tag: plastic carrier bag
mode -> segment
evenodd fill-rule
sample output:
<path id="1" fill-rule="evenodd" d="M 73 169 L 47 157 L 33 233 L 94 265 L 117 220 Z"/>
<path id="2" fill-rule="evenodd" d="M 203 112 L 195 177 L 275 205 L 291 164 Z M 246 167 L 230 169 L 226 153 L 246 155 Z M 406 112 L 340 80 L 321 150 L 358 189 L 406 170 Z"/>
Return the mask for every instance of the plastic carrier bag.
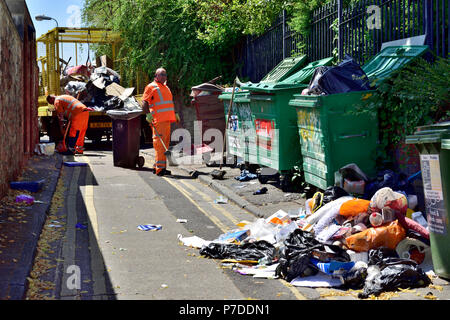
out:
<path id="1" fill-rule="evenodd" d="M 358 252 L 367 251 L 371 249 L 375 249 L 381 247 L 385 247 L 391 249 L 395 249 L 398 244 L 406 237 L 406 231 L 400 224 L 397 219 L 389 224 L 374 228 L 369 228 L 363 231 L 350 236 L 346 238 L 346 243 L 349 249 Z"/>

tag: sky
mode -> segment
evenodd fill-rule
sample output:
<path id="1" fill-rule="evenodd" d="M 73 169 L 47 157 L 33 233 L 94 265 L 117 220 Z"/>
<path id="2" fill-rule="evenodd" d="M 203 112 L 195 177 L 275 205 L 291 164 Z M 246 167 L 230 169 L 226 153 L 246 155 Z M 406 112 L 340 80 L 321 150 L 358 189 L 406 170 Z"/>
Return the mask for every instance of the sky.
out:
<path id="1" fill-rule="evenodd" d="M 36 30 L 36 38 L 39 38 L 43 34 L 56 27 L 56 22 L 53 20 L 45 21 L 36 21 L 35 16 L 40 15 L 44 15 L 57 19 L 59 27 L 83 27 L 81 19 L 81 11 L 85 0 L 25 0 Z M 72 57 L 71 65 L 75 65 L 75 49 L 73 44 L 65 44 L 62 49 L 63 55 L 63 59 L 67 61 L 69 57 Z M 85 64 L 87 57 L 87 45 L 83 45 L 83 50 L 78 50 L 78 64 Z M 43 53 L 38 52 L 39 55 L 43 55 Z M 95 55 L 91 54 L 92 58 Z"/>

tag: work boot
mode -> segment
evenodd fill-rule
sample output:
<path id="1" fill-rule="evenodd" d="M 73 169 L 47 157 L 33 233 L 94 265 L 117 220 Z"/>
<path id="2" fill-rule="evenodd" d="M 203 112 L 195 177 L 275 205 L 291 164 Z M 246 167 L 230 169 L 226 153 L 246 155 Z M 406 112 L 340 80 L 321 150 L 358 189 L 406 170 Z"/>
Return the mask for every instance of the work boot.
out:
<path id="1" fill-rule="evenodd" d="M 60 153 L 63 155 L 74 155 L 76 154 L 76 150 L 74 148 L 70 148 L 70 147 L 65 151 Z"/>
<path id="2" fill-rule="evenodd" d="M 157 172 L 157 176 L 161 176 L 160 177 L 167 175 L 171 175 L 171 171 L 164 169 L 158 173 Z"/>
<path id="3" fill-rule="evenodd" d="M 75 149 L 75 155 L 83 155 L 84 151 L 84 147 L 82 147 L 76 146 Z"/>

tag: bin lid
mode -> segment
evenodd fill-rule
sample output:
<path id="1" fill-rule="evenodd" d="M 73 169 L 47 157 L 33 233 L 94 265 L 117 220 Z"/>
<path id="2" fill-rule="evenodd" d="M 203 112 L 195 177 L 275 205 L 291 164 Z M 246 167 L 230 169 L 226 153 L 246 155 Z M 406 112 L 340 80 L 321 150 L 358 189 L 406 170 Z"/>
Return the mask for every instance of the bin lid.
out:
<path id="1" fill-rule="evenodd" d="M 420 126 L 416 127 L 415 134 L 438 133 L 445 132 L 445 133 L 449 132 L 450 134 L 450 121 L 445 121 L 447 122 L 436 123 L 436 124 Z"/>
<path id="2" fill-rule="evenodd" d="M 286 58 L 267 74 L 260 82 L 265 83 L 270 82 L 270 83 L 282 81 L 291 75 L 299 69 L 307 60 L 307 55 L 295 57 L 290 57 Z"/>
<path id="3" fill-rule="evenodd" d="M 431 143 L 439 143 L 442 139 L 443 145 L 447 145 L 447 140 L 450 135 L 450 122 L 437 123 L 437 124 L 421 126 L 417 127 L 413 135 L 406 136 L 405 142 L 408 144 Z"/>
<path id="4" fill-rule="evenodd" d="M 200 91 L 217 92 L 223 92 L 224 90 L 224 88 L 218 85 L 213 84 L 209 83 L 205 83 L 192 87 L 192 90 Z"/>
<path id="5" fill-rule="evenodd" d="M 401 69 L 414 60 L 422 55 L 428 50 L 428 46 L 424 45 L 405 45 L 403 46 L 392 46 L 384 48 L 384 49 L 365 64 L 362 68 L 367 75 L 369 79 L 377 85 L 390 77 L 396 71 Z"/>
<path id="6" fill-rule="evenodd" d="M 241 88 L 247 89 L 251 91 L 272 91 L 276 90 L 298 88 L 303 87 L 307 87 L 314 72 L 317 67 L 331 65 L 333 60 L 333 57 L 318 60 L 310 63 L 302 69 L 284 80 L 276 83 L 263 83 L 263 82 L 256 84 L 251 83 L 247 83 Z"/>

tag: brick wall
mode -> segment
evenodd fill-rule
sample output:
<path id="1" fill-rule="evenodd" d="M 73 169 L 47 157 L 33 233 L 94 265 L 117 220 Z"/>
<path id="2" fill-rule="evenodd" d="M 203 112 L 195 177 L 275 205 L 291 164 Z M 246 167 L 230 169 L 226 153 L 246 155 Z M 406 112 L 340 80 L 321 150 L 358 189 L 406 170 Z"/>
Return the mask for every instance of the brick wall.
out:
<path id="1" fill-rule="evenodd" d="M 9 7 L 8 0 L 0 0 L 0 198 L 4 196 L 9 186 L 9 182 L 17 178 L 27 160 L 31 157 L 35 145 L 39 138 L 37 128 L 37 100 L 36 91 L 37 75 L 35 49 L 35 35 L 33 25 L 24 1 L 14 2 L 14 6 L 21 4 L 20 9 Z"/>

